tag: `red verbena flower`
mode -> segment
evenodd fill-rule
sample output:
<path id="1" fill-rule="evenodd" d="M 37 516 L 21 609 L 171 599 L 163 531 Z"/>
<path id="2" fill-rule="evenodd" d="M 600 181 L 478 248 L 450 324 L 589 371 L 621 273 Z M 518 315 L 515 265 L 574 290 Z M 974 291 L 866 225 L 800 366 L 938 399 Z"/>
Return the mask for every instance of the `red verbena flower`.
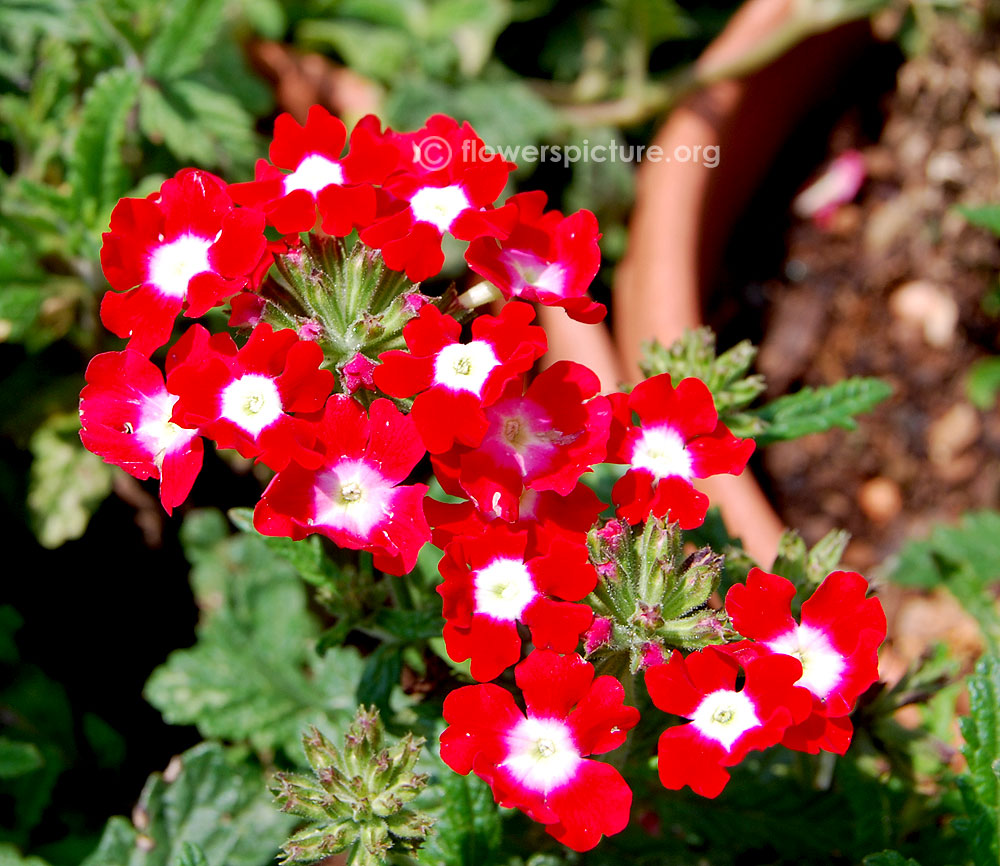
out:
<path id="1" fill-rule="evenodd" d="M 637 709 L 623 705 L 624 689 L 613 676 L 594 677 L 594 668 L 575 654 L 561 657 L 553 651 L 537 650 L 515 668 L 515 679 L 524 696 L 527 713 L 521 713 L 509 692 L 495 685 L 473 685 L 454 690 L 444 701 L 443 716 L 450 726 L 441 734 L 441 757 L 453 770 L 464 775 L 472 771 L 489 784 L 500 806 L 520 809 L 534 820 L 546 825 L 546 832 L 578 852 L 593 849 L 604 835 L 616 834 L 627 826 L 632 797 L 630 788 L 615 768 L 585 756 L 606 753 L 620 746 L 640 718 Z"/>
<path id="2" fill-rule="evenodd" d="M 737 631 L 754 642 L 732 644 L 730 650 L 741 658 L 770 654 L 791 655 L 802 663 L 803 672 L 798 684 L 814 696 L 812 713 L 806 720 L 787 731 L 782 742 L 787 747 L 816 754 L 820 749 L 843 754 L 851 741 L 852 727 L 848 718 L 860 695 L 878 678 L 878 649 L 886 636 L 886 618 L 878 598 L 867 598 L 868 582 L 858 573 L 841 571 L 831 573 L 802 605 L 800 623 L 790 613 L 795 586 L 784 578 L 755 568 L 750 571 L 745 585 L 735 584 L 727 593 L 725 606 Z"/>
<path id="3" fill-rule="evenodd" d="M 357 123 L 351 135 L 349 152 L 342 156 L 346 135 L 344 123 L 320 105 L 312 105 L 304 127 L 288 113 L 281 114 L 274 124 L 274 137 L 269 150 L 270 162 L 258 160 L 254 181 L 230 185 L 230 193 L 238 203 L 263 210 L 269 223 L 286 235 L 312 230 L 317 222 L 317 206 L 322 217 L 322 230 L 328 234 L 344 237 L 355 228 L 369 225 L 376 216 L 376 194 L 373 184 L 381 183 L 396 166 L 399 158 L 397 149 L 383 138 L 377 118 L 370 114 Z"/>
<path id="4" fill-rule="evenodd" d="M 558 211 L 545 211 L 546 194 L 540 190 L 514 194 L 505 204 L 517 206 L 518 220 L 509 236 L 501 242 L 487 236 L 473 240 L 465 255 L 471 269 L 496 286 L 506 298 L 516 297 L 546 305 L 563 307 L 571 317 L 581 322 L 594 323 L 601 321 L 606 315 L 606 308 L 586 295 L 600 265 L 599 231 L 596 217 L 590 211 L 582 210 L 565 217 Z"/>
<path id="5" fill-rule="evenodd" d="M 694 378 L 683 379 L 674 389 L 669 374 L 661 374 L 639 383 L 629 395 L 611 394 L 614 418 L 607 462 L 628 464 L 629 468 L 613 488 L 612 498 L 617 507 L 616 515 L 632 524 L 642 523 L 649 514 L 679 522 L 682 529 L 692 529 L 703 523 L 708 507 L 708 498 L 692 486 L 692 479 L 725 473 L 737 475 L 741 473 L 754 449 L 753 439 L 736 439 L 726 426 L 719 421 L 711 393 L 702 381 Z M 639 416 L 640 424 L 632 424 L 633 411 Z"/>
<path id="6" fill-rule="evenodd" d="M 186 316 L 197 317 L 248 286 L 266 253 L 263 214 L 253 209 L 237 209 L 228 195 L 225 182 L 211 173 L 185 168 L 162 184 L 160 191 L 144 199 L 122 198 L 112 212 L 109 232 L 104 233 L 101 257 L 103 272 L 114 290 L 106 293 L 101 305 L 101 320 L 116 335 L 130 339 L 129 348 L 147 355 L 169 341 L 175 317 L 183 310 Z"/>
<path id="7" fill-rule="evenodd" d="M 177 344 L 187 344 L 185 361 L 174 368 L 168 378 L 168 388 L 179 397 L 173 417 L 184 426 L 195 427 L 221 447 L 235 449 L 246 458 L 258 457 L 272 469 L 283 470 L 292 459 L 312 469 L 319 465 L 322 456 L 314 450 L 315 437 L 313 421 L 295 417 L 292 413 L 314 413 L 321 410 L 335 383 L 332 371 L 319 369 L 324 359 L 323 350 L 314 342 L 300 340 L 293 330 L 272 331 L 270 324 L 258 324 L 243 347 L 239 349 L 228 332 L 211 336 L 199 325 L 192 326 Z"/>
<path id="8" fill-rule="evenodd" d="M 386 263 L 391 269 L 403 271 L 414 283 L 439 273 L 444 260 L 441 244 L 445 232 L 465 241 L 483 236 L 507 237 L 517 215 L 514 207 L 493 208 L 514 166 L 497 155 L 485 153 L 484 145 L 467 122 L 460 126 L 454 119 L 441 114 L 429 117 L 423 129 L 408 133 L 387 133 L 388 138 L 397 146 L 403 168 L 386 179 L 383 188 L 391 197 L 372 225 L 362 230 L 360 237 L 364 243 L 381 250 Z"/>
<path id="9" fill-rule="evenodd" d="M 411 413 L 426 448 L 432 453 L 441 453 L 452 447 L 456 440 L 473 448 L 481 442 L 489 424 L 482 408 L 496 401 L 507 383 L 529 369 L 547 348 L 544 329 L 530 324 L 534 318 L 534 310 L 528 303 L 507 304 L 497 317 L 486 315 L 478 317 L 472 324 L 472 341 L 459 343 L 461 327 L 457 320 L 428 304 L 404 327 L 403 332 L 409 351 L 387 351 L 380 355 L 381 364 L 374 371 L 375 385 L 392 397 L 408 397 L 416 394 Z"/>
<path id="10" fill-rule="evenodd" d="M 809 715 L 811 701 L 808 692 L 793 685 L 801 674 L 801 665 L 790 656 L 772 655 L 748 661 L 744 667 L 745 678 L 742 690 L 735 689 L 740 667 L 739 661 L 719 647 L 709 647 L 685 657 L 676 649 L 668 662 L 647 667 L 645 678 L 647 689 L 655 705 L 663 711 L 690 719 L 690 723 L 667 728 L 660 737 L 658 748 L 658 770 L 661 781 L 667 789 L 678 790 L 687 785 L 702 796 L 713 798 L 719 795 L 731 777 L 726 768 L 736 765 L 752 750 L 761 750 L 778 743 L 787 728 Z"/>
<path id="11" fill-rule="evenodd" d="M 541 492 L 550 489 L 564 496 L 572 491 L 582 474 L 604 459 L 610 419 L 610 409 L 607 397 L 597 396 L 600 386 L 597 376 L 583 365 L 561 360 L 539 374 L 524 392 L 520 381 L 511 382 L 497 401 L 485 410 L 488 428 L 481 444 L 475 449 L 457 447 L 433 458 L 435 473 L 447 492 L 471 498 L 479 509 L 509 522 L 518 519 L 522 491 L 526 488 Z"/>
<path id="12" fill-rule="evenodd" d="M 576 538 L 584 544 L 586 534 L 606 507 L 594 491 L 584 483 L 579 482 L 568 494 L 561 495 L 553 491 L 538 491 L 526 489 L 522 492 L 518 505 L 518 519 L 508 525 L 513 531 L 528 531 L 530 544 L 538 544 L 542 537 L 560 534 Z M 448 503 L 428 498 L 424 501 L 424 512 L 432 529 L 434 545 L 442 549 L 457 536 L 478 536 L 490 525 L 501 520 L 493 513 L 479 511 L 473 502 L 467 500 L 459 503 Z"/>
<path id="13" fill-rule="evenodd" d="M 82 391 L 80 400 L 81 440 L 87 449 L 139 479 L 155 478 L 160 480 L 160 499 L 167 513 L 185 500 L 202 465 L 203 442 L 196 429 L 185 429 L 170 420 L 178 397 L 168 392 L 160 369 L 140 353 L 128 350 L 99 354 L 91 360 L 86 372 L 87 384 Z"/>
<path id="14" fill-rule="evenodd" d="M 375 567 L 391 574 L 401 575 L 413 570 L 420 549 L 431 537 L 421 506 L 428 487 L 422 484 L 406 485 L 401 484 L 424 454 L 412 422 L 387 399 L 375 399 L 367 415 L 359 402 L 345 395 L 330 396 L 316 431 L 324 452 L 323 463 L 313 470 L 293 463 L 274 477 L 254 511 L 254 525 L 261 534 L 301 539 L 312 533 L 321 533 L 343 547 L 373 552 Z"/>
<path id="15" fill-rule="evenodd" d="M 521 657 L 521 640 L 516 626 L 520 621 L 530 628 L 534 646 L 572 653 L 594 617 L 589 605 L 572 603 L 584 598 L 595 587 L 597 579 L 585 545 L 556 535 L 537 547 L 529 546 L 528 534 L 497 525 L 485 528 L 479 536 L 458 538 L 448 545 L 438 568 L 444 580 L 436 589 L 443 598 L 444 638 L 449 655 L 458 662 L 471 657 L 471 675 L 480 682 L 494 679 Z"/>

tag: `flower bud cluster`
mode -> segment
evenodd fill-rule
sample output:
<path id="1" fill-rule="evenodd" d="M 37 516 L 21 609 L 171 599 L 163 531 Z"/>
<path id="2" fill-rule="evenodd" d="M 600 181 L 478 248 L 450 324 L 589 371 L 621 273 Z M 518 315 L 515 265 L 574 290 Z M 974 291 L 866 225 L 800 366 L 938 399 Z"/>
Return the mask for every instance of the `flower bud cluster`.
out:
<path id="1" fill-rule="evenodd" d="M 309 822 L 285 843 L 283 864 L 310 864 L 352 847 L 357 850 L 355 863 L 379 865 L 391 849 L 398 845 L 414 847 L 427 835 L 433 823 L 428 815 L 407 806 L 427 784 L 427 776 L 413 772 L 424 741 L 408 734 L 393 746 L 385 746 L 383 727 L 377 709 L 361 707 L 346 735 L 343 748 L 338 750 L 316 727 L 303 736 L 303 745 L 307 759 L 314 772 L 313 778 L 299 774 L 277 773 L 273 792 L 282 810 L 303 817 Z"/>

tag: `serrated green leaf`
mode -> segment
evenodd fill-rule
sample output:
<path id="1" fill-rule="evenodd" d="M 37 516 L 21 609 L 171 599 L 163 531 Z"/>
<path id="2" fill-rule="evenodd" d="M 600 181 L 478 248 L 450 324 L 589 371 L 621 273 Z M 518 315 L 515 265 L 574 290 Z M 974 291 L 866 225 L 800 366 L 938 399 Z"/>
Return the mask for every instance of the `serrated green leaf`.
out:
<path id="1" fill-rule="evenodd" d="M 14 740 L 4 737 L 0 737 L 0 779 L 7 779 L 25 775 L 42 766 L 45 761 L 39 749 L 32 743 Z"/>
<path id="2" fill-rule="evenodd" d="M 442 765 L 436 782 L 428 788 L 427 796 L 421 799 L 420 805 L 436 817 L 434 827 L 417 855 L 418 862 L 430 866 L 484 866 L 496 861 L 502 835 L 501 817 L 490 788 L 473 775 L 463 776 L 452 772 Z"/>
<path id="3" fill-rule="evenodd" d="M 936 526 L 928 539 L 908 542 L 901 550 L 890 574 L 890 579 L 899 584 L 930 589 L 942 585 L 950 591 L 969 613 L 976 617 L 988 638 L 1000 638 L 1000 622 L 991 591 L 1000 580 L 1000 512 L 986 510 L 964 514 L 958 526 Z"/>
<path id="4" fill-rule="evenodd" d="M 805 388 L 794 394 L 784 396 L 753 413 L 767 425 L 756 438 L 759 445 L 796 438 L 837 428 L 852 430 L 856 428 L 855 416 L 869 411 L 892 394 L 891 386 L 879 379 L 854 377 L 823 388 Z"/>
<path id="5" fill-rule="evenodd" d="M 964 743 L 962 750 L 968 764 L 968 772 L 958 779 L 967 817 L 955 821 L 955 828 L 968 844 L 976 866 L 992 866 L 1000 861 L 1000 658 L 993 654 L 986 654 L 977 664 L 975 673 L 968 680 L 970 714 L 960 722 Z"/>
<path id="6" fill-rule="evenodd" d="M 416 641 L 441 636 L 444 625 L 444 619 L 437 610 L 406 610 L 395 608 L 383 608 L 377 614 L 375 618 L 376 625 L 392 634 L 395 639 L 401 642 Z"/>
<path id="7" fill-rule="evenodd" d="M 971 224 L 988 230 L 995 234 L 1000 236 L 1000 203 L 975 207 L 967 206 L 957 206 L 956 208 Z"/>
<path id="8" fill-rule="evenodd" d="M 146 783 L 133 815 L 138 827 L 121 817 L 111 818 L 96 850 L 81 866 L 179 866 L 191 863 L 190 857 L 195 849 L 203 854 L 203 861 L 218 866 L 262 866 L 272 863 L 277 850 L 295 820 L 272 808 L 261 770 L 253 766 L 233 763 L 222 747 L 213 743 L 204 743 L 180 755 L 164 774 L 153 774 Z"/>
<path id="9" fill-rule="evenodd" d="M 986 411 L 991 408 L 997 403 L 997 397 L 1000 392 L 1000 357 L 990 357 L 978 361 L 971 365 L 966 376 L 965 386 L 968 399 L 977 407 Z"/>
<path id="10" fill-rule="evenodd" d="M 77 415 L 53 416 L 32 435 L 30 447 L 33 456 L 27 501 L 33 527 L 40 543 L 45 547 L 54 548 L 83 534 L 92 514 L 112 489 L 112 468 L 84 448 L 79 439 L 79 419 Z"/>
<path id="11" fill-rule="evenodd" d="M 160 88 L 148 83 L 140 91 L 140 127 L 153 143 L 162 143 L 178 160 L 232 172 L 249 171 L 258 149 L 254 129 L 254 119 L 233 96 L 215 90 L 191 77 L 166 82 Z"/>
<path id="12" fill-rule="evenodd" d="M 122 157 L 122 148 L 125 137 L 128 117 L 138 97 L 140 77 L 136 70 L 120 68 L 111 70 L 99 75 L 85 97 L 69 167 L 68 177 L 80 217 L 88 224 L 95 224 L 129 187 L 129 180 Z"/>
<path id="13" fill-rule="evenodd" d="M 218 539 L 201 514 L 183 540 L 194 564 L 191 581 L 203 612 L 194 647 L 176 651 L 150 676 L 145 695 L 171 724 L 196 724 L 203 736 L 250 742 L 258 750 L 282 749 L 290 756 L 299 760 L 298 740 L 302 729 L 311 724 L 338 731 L 349 721 L 356 706 L 355 693 L 364 663 L 354 648 L 333 648 L 321 657 L 314 648 L 321 629 L 307 609 L 306 593 L 293 568 L 273 553 L 260 537 L 244 534 Z"/>
<path id="14" fill-rule="evenodd" d="M 216 38 L 222 25 L 225 0 L 176 0 L 172 3 L 164 5 L 164 19 L 145 51 L 144 62 L 146 75 L 161 81 L 178 78 L 197 70 L 202 64 L 206 53 Z"/>

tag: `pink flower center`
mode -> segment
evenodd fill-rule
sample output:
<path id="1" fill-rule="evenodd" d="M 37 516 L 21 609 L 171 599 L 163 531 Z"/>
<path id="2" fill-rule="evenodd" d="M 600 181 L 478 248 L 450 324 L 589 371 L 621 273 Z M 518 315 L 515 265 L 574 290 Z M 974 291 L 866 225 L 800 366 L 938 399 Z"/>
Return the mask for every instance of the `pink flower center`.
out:
<path id="1" fill-rule="evenodd" d="M 394 487 L 374 467 L 362 460 L 344 460 L 319 474 L 314 491 L 314 518 L 312 523 L 343 530 L 359 537 L 368 537 L 377 525 L 384 521 L 391 509 Z"/>
<path id="2" fill-rule="evenodd" d="M 565 295 L 566 272 L 563 266 L 557 262 L 549 262 L 529 252 L 515 249 L 510 249 L 503 252 L 502 257 L 511 279 L 511 293 L 517 297 L 526 289 L 532 288 L 539 292 L 561 297 Z"/>

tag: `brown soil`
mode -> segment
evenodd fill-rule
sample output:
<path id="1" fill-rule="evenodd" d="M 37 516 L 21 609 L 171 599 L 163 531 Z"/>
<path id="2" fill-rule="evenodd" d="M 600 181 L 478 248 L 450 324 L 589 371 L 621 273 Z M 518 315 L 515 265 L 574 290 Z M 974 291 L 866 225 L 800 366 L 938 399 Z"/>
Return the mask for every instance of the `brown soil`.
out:
<path id="1" fill-rule="evenodd" d="M 856 431 L 837 431 L 767 448 L 763 456 L 775 503 L 786 522 L 812 543 L 832 528 L 845 527 L 854 537 L 846 558 L 851 566 L 868 571 L 894 553 L 905 539 L 924 535 L 934 522 L 952 520 L 968 509 L 1000 506 L 1000 414 L 976 410 L 967 399 L 964 380 L 971 363 L 998 351 L 998 321 L 983 312 L 983 301 L 997 284 L 1000 247 L 989 233 L 971 226 L 952 206 L 1000 202 L 1000 75 L 995 34 L 973 33 L 947 22 L 935 31 L 931 51 L 901 66 L 879 142 L 865 146 L 848 119 L 831 136 L 831 155 L 853 146 L 862 149 L 868 177 L 856 202 L 842 207 L 828 230 L 806 221 L 791 226 L 784 279 L 770 280 L 764 287 L 770 304 L 759 361 L 774 397 L 794 385 L 825 385 L 850 376 L 879 376 L 893 385 L 893 396 L 861 421 Z"/>

